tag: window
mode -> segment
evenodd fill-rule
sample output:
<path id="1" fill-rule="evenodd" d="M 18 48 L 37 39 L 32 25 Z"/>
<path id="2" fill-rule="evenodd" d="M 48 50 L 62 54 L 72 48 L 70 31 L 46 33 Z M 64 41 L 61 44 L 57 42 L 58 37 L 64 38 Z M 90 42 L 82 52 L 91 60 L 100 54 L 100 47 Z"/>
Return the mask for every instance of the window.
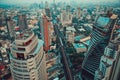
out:
<path id="1" fill-rule="evenodd" d="M 18 50 L 23 51 L 25 51 L 25 48 L 18 48 Z"/>
<path id="2" fill-rule="evenodd" d="M 20 59 L 25 59 L 25 58 L 23 53 L 15 53 L 17 54 L 17 58 Z"/>
<path id="3" fill-rule="evenodd" d="M 98 17 L 96 24 L 100 27 L 104 27 L 108 24 L 110 19 L 108 17 L 104 17 L 100 16 L 101 17 Z"/>

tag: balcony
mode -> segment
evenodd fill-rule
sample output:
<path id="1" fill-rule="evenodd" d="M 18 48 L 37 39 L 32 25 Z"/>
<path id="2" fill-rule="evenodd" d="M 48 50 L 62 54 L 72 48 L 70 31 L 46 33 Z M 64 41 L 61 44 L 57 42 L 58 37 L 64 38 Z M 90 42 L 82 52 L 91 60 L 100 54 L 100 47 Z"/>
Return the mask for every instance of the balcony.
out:
<path id="1" fill-rule="evenodd" d="M 87 61 L 86 61 L 84 66 L 83 67 L 84 69 L 93 75 L 95 74 L 95 72 L 99 67 L 100 59 L 102 54 L 98 54 L 96 55 L 92 55 L 87 58 Z M 96 53 L 95 49 L 94 51 L 92 51 L 93 54 L 97 54 Z"/>
<path id="2" fill-rule="evenodd" d="M 14 53 L 27 53 L 32 52 L 30 51 L 34 49 L 33 48 L 37 45 L 38 41 L 37 42 L 37 38 L 36 36 L 33 40 L 32 38 L 32 42 L 30 42 L 28 46 L 18 46 L 13 43 L 12 46 L 11 50 L 13 54 Z M 34 47 L 33 45 L 34 43 Z"/>
<path id="3" fill-rule="evenodd" d="M 30 73 L 26 70 L 26 71 L 23 69 L 20 70 L 20 69 L 11 68 L 12 72 L 15 74 L 28 75 L 26 74 Z M 21 75 L 19 75 L 19 76 L 20 76 Z"/>

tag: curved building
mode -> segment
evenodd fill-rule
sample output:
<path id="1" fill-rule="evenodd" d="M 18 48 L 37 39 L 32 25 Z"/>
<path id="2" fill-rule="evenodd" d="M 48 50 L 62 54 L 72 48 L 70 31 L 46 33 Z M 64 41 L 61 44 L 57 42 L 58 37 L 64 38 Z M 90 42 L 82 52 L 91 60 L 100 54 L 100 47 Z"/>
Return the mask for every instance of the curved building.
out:
<path id="1" fill-rule="evenodd" d="M 11 51 L 11 64 L 10 66 L 13 80 L 47 80 L 46 64 L 45 53 L 44 55 L 43 48 L 43 41 L 38 39 L 38 37 L 30 30 L 26 30 L 20 33 L 17 33 L 16 39 L 15 40 L 12 44 Z"/>
<path id="2" fill-rule="evenodd" d="M 96 20 L 96 21 L 93 27 L 93 31 L 92 31 L 90 44 L 88 48 L 87 53 L 86 52 L 85 56 L 82 66 L 82 77 L 86 80 L 94 80 L 95 71 L 99 68 L 99 65 L 101 57 L 104 53 L 104 50 L 105 48 L 108 44 L 110 38 L 111 32 L 116 20 L 114 19 L 112 19 L 106 15 L 100 15 Z"/>
<path id="3" fill-rule="evenodd" d="M 120 20 L 118 17 L 117 22 L 112 31 L 112 33 L 109 44 L 108 45 L 105 49 L 104 54 L 101 58 L 100 62 L 99 69 L 97 69 L 96 73 L 95 71 L 95 76 L 94 80 L 119 80 L 120 78 L 120 31 L 119 33 L 120 28 L 117 27 L 120 26 L 119 21 Z"/>

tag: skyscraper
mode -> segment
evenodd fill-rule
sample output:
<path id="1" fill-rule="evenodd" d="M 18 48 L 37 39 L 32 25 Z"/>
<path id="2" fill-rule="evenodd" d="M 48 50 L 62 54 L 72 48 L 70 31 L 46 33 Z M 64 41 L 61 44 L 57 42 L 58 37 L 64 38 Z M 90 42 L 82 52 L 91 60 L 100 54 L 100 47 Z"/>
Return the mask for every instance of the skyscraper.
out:
<path id="1" fill-rule="evenodd" d="M 115 27 L 117 26 L 115 25 L 112 31 L 112 33 L 109 44 L 108 45 L 105 49 L 104 54 L 101 58 L 99 68 L 95 73 L 95 77 L 94 80 L 119 80 L 120 78 L 120 33 L 116 32 L 119 30 L 120 30 L 120 28 Z M 117 19 L 116 24 L 118 21 Z M 116 25 L 119 26 L 120 26 L 120 25 Z"/>
<path id="2" fill-rule="evenodd" d="M 88 48 L 88 51 L 86 52 L 84 60 L 82 66 L 82 76 L 85 80 L 86 77 L 88 80 L 92 80 L 94 79 L 95 71 L 98 69 L 101 57 L 104 53 L 104 50 L 105 48 L 108 44 L 110 38 L 111 32 L 116 20 L 115 19 L 111 19 L 109 15 L 107 14 L 108 15 L 104 14 L 103 14 L 99 16 L 97 17 L 99 18 L 97 18 L 93 27 L 93 31 L 92 31 L 90 44 Z"/>
<path id="3" fill-rule="evenodd" d="M 45 13 L 47 17 L 51 18 L 51 14 L 49 5 L 47 1 L 45 3 Z"/>
<path id="4" fill-rule="evenodd" d="M 11 51 L 11 64 L 10 66 L 13 80 L 47 80 L 46 67 L 46 62 L 45 55 L 43 49 L 43 41 L 38 39 L 38 37 L 30 30 L 26 30 L 26 31 L 21 32 L 23 33 L 17 33 L 16 39 L 15 40 L 12 44 Z"/>
<path id="5" fill-rule="evenodd" d="M 13 20 L 9 17 L 6 19 L 7 29 L 9 37 L 15 37 L 15 29 L 14 31 L 15 27 L 13 24 Z"/>
<path id="6" fill-rule="evenodd" d="M 67 12 L 64 10 L 63 9 L 60 15 L 60 19 L 62 23 L 62 25 L 71 24 L 72 22 L 72 15 L 69 11 L 69 7 L 67 8 Z"/>
<path id="7" fill-rule="evenodd" d="M 66 8 L 66 12 L 69 13 L 70 13 L 70 5 L 67 5 Z"/>
<path id="8" fill-rule="evenodd" d="M 21 13 L 19 14 L 18 15 L 18 25 L 21 31 L 22 30 L 27 29 L 28 28 L 26 16 L 26 15 Z"/>
<path id="9" fill-rule="evenodd" d="M 99 69 L 95 72 L 95 76 L 94 80 L 119 80 L 120 78 L 119 74 L 120 76 L 120 50 L 119 52 L 120 48 L 120 40 L 115 41 L 114 39 L 114 41 L 110 41 L 108 45 L 105 49 L 104 54 L 101 58 L 100 63 Z"/>
<path id="10" fill-rule="evenodd" d="M 81 10 L 79 6 L 77 9 L 77 18 L 80 18 L 81 14 Z"/>
<path id="11" fill-rule="evenodd" d="M 0 16 L 0 28 L 2 25 L 2 18 Z"/>
<path id="12" fill-rule="evenodd" d="M 49 16 L 47 17 L 51 18 L 51 15 L 50 8 L 45 8 L 46 16 Z"/>
<path id="13" fill-rule="evenodd" d="M 45 1 L 45 8 L 48 8 L 49 6 L 48 1 Z"/>
<path id="14" fill-rule="evenodd" d="M 52 24 L 51 23 L 49 20 L 49 18 L 45 15 L 43 15 L 40 21 L 41 21 L 41 25 L 39 26 L 41 26 L 41 30 L 42 38 L 44 41 L 44 50 L 47 51 L 48 51 L 51 43 L 51 35 L 50 28 Z"/>

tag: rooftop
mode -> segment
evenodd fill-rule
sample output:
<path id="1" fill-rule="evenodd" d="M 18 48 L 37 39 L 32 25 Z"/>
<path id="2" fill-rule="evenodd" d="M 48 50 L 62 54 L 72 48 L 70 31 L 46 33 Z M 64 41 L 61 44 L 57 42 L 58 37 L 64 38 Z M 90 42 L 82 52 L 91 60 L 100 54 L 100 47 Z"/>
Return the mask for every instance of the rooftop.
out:
<path id="1" fill-rule="evenodd" d="M 89 45 L 90 44 L 90 40 L 85 41 L 86 44 Z"/>
<path id="2" fill-rule="evenodd" d="M 27 59 L 34 57 L 35 55 L 39 53 L 40 49 L 43 45 L 44 42 L 43 41 L 38 39 L 38 43 L 35 49 L 34 49 L 28 54 Z M 11 55 L 10 56 L 11 60 L 13 58 L 17 59 Z M 26 59 L 25 58 L 25 60 L 26 60 Z"/>
<path id="3" fill-rule="evenodd" d="M 17 32 L 16 35 L 16 40 L 24 40 L 28 38 L 28 37 L 32 35 L 33 32 L 29 29 L 25 30 L 21 32 Z"/>
<path id="4" fill-rule="evenodd" d="M 68 31 L 72 31 L 75 32 L 76 31 L 74 27 L 66 27 L 67 32 Z"/>
<path id="5" fill-rule="evenodd" d="M 79 41 L 81 38 L 81 36 L 77 36 L 73 39 L 76 41 Z"/>
<path id="6" fill-rule="evenodd" d="M 84 44 L 80 43 L 73 43 L 73 45 L 75 49 L 82 48 L 86 48 L 86 46 Z"/>
<path id="7" fill-rule="evenodd" d="M 40 49 L 43 45 L 44 42 L 42 40 L 38 40 L 38 44 L 34 51 L 29 54 L 32 54 L 33 55 L 38 53 Z"/>

